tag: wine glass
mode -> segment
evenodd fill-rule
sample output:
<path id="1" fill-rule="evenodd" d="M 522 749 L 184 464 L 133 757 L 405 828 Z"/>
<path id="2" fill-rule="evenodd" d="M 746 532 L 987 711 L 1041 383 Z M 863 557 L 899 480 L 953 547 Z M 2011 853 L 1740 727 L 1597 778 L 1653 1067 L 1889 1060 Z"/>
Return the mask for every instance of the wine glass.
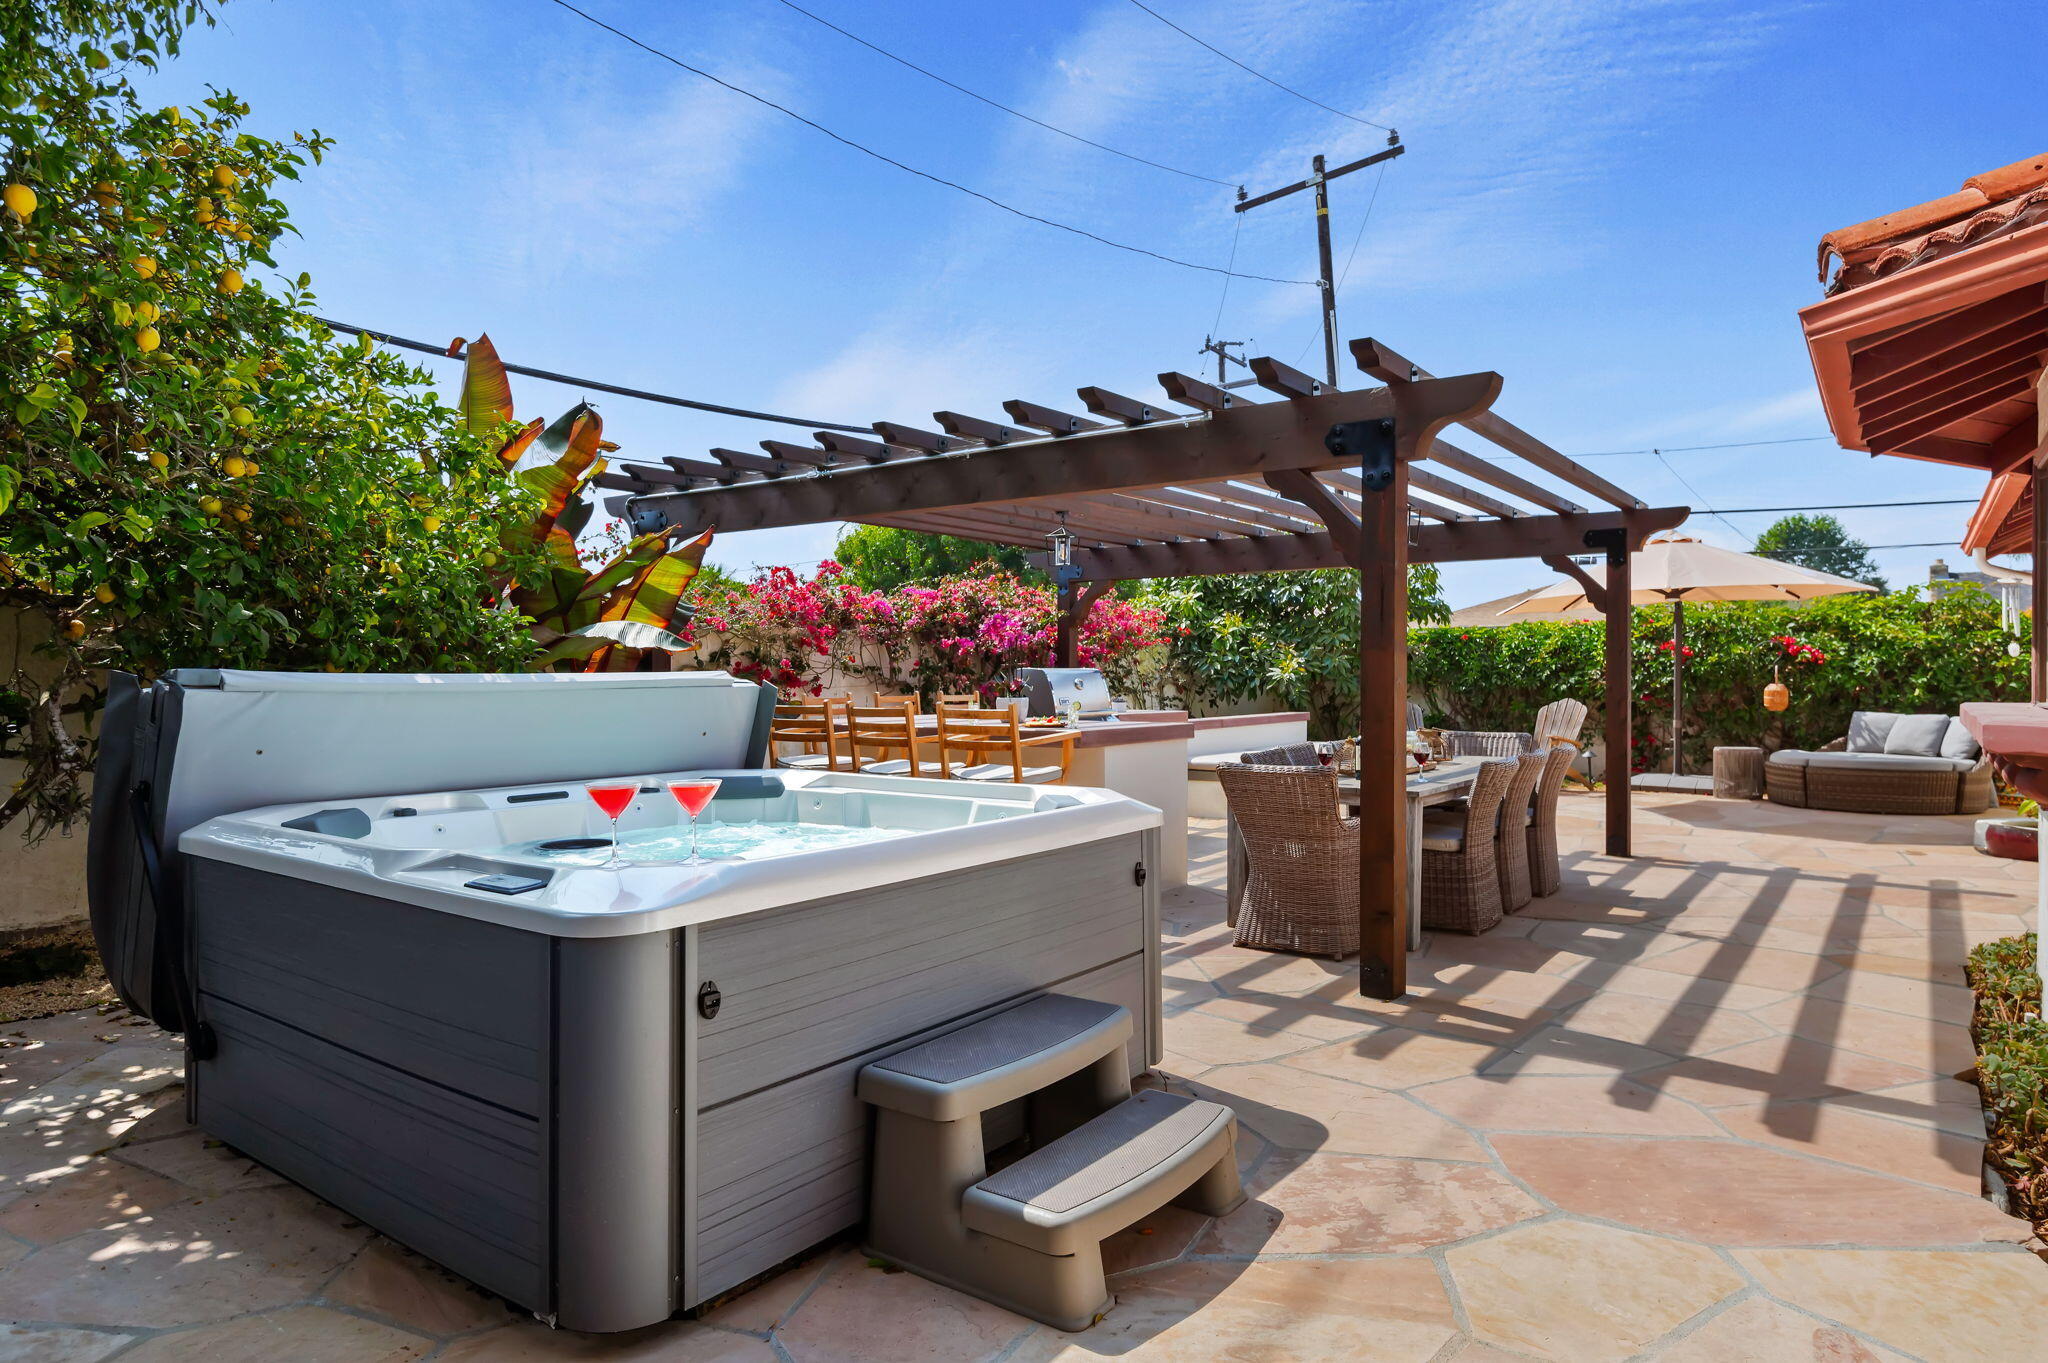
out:
<path id="1" fill-rule="evenodd" d="M 716 778 L 687 778 L 668 782 L 668 790 L 690 816 L 692 837 L 690 856 L 684 864 L 694 866 L 704 864 L 698 849 L 699 816 L 715 796 L 722 782 Z"/>
<path id="2" fill-rule="evenodd" d="M 601 866 L 605 869 L 620 869 L 628 864 L 620 858 L 618 851 L 618 821 L 637 795 L 639 788 L 638 780 L 612 780 L 586 783 L 585 792 L 608 818 L 611 824 L 611 849 L 607 860 Z"/>

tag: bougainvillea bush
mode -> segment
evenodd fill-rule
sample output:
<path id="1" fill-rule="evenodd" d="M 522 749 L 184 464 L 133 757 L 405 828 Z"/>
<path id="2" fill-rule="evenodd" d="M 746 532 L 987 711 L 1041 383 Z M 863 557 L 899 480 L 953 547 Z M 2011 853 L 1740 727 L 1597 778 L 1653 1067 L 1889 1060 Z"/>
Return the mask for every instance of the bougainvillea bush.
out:
<path id="1" fill-rule="evenodd" d="M 1053 592 L 999 572 L 948 577 L 883 593 L 853 585 L 837 562 L 827 560 L 807 579 L 782 566 L 765 570 L 743 587 L 709 591 L 701 598 L 693 629 L 704 645 L 696 663 L 814 695 L 863 683 L 881 692 L 966 693 L 992 698 L 1013 690 L 1015 669 L 1052 663 L 1056 612 Z M 1105 597 L 1088 615 L 1078 645 L 1080 662 L 1111 673 L 1160 640 L 1161 615 L 1153 609 Z"/>
<path id="2" fill-rule="evenodd" d="M 1955 714 L 1964 701 L 2025 699 L 2028 661 L 2009 649 L 2022 638 L 2004 625 L 1996 599 L 1973 587 L 1960 587 L 1931 598 L 1916 591 L 1832 597 L 1801 606 L 1768 602 L 1697 605 L 1687 607 L 1683 754 L 1688 770 L 1705 770 L 1717 744 L 1813 749 L 1846 734 L 1852 710 Z M 1602 723 L 1603 627 L 1599 622 L 1524 622 L 1496 627 L 1419 629 L 1410 634 L 1410 679 L 1436 722 L 1460 729 L 1525 730 L 1543 703 L 1575 696 L 1590 706 L 1589 732 Z M 1668 764 L 1673 659 L 1670 609 L 1645 605 L 1632 612 L 1636 770 Z M 1762 693 L 1775 671 L 1791 690 L 1791 709 L 1778 716 L 1762 709 Z"/>

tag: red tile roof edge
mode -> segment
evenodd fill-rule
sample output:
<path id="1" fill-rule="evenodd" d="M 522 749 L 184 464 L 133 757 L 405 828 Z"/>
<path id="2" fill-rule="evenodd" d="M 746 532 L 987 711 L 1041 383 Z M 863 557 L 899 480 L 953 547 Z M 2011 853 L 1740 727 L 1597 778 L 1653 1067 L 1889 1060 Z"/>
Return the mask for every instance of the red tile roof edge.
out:
<path id="1" fill-rule="evenodd" d="M 1830 296 L 1894 273 L 1940 254 L 2048 216 L 2048 153 L 2024 159 L 1969 178 L 1959 192 L 1827 233 L 1818 244 L 1819 276 L 1826 282 L 1829 256 L 1840 258 L 1841 268 L 1825 290 Z"/>

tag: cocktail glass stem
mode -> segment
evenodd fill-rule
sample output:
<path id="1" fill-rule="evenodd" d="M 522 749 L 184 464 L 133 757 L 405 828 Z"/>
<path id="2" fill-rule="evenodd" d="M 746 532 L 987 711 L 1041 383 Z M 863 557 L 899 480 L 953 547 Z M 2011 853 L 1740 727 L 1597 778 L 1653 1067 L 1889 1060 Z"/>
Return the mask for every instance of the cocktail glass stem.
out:
<path id="1" fill-rule="evenodd" d="M 694 865 L 702 864 L 698 846 L 699 828 L 699 819 L 697 814 L 691 813 L 691 824 L 692 838 L 689 864 Z"/>
<path id="2" fill-rule="evenodd" d="M 626 864 L 619 855 L 619 844 L 618 819 L 615 815 L 610 818 L 611 832 L 611 843 L 608 857 L 604 865 L 605 869 L 622 869 Z"/>

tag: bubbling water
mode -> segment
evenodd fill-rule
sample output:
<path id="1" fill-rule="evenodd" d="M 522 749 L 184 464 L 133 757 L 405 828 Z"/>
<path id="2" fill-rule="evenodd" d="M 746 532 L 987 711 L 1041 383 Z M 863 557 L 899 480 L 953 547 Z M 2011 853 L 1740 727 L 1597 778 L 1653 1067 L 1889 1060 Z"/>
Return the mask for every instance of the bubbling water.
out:
<path id="1" fill-rule="evenodd" d="M 786 822 L 723 823 L 705 820 L 698 835 L 701 854 L 705 859 L 755 861 L 866 844 L 910 835 L 913 829 Z M 618 853 L 624 860 L 641 865 L 687 861 L 692 839 L 686 823 L 676 827 L 625 832 L 620 835 Z M 499 855 L 569 867 L 603 866 L 611 852 L 608 844 L 592 848 L 549 848 L 543 840 L 498 849 Z"/>

